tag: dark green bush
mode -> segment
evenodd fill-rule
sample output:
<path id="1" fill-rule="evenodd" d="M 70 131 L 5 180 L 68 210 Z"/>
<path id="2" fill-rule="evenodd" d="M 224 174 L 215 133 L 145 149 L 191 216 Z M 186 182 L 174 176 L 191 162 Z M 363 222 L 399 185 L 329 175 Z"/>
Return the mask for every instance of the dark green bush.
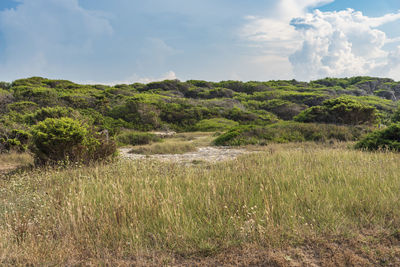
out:
<path id="1" fill-rule="evenodd" d="M 293 119 L 300 122 L 310 122 L 327 123 L 344 124 L 351 125 L 366 124 L 370 124 L 375 123 L 377 119 L 376 108 L 362 103 L 348 97 L 341 97 L 324 101 L 322 106 L 315 106 L 305 110 Z"/>
<path id="2" fill-rule="evenodd" d="M 161 138 L 155 134 L 143 132 L 124 132 L 122 133 L 116 137 L 117 142 L 121 145 L 134 145 L 132 146 L 151 144 L 149 143 L 161 141 Z"/>
<path id="3" fill-rule="evenodd" d="M 396 151 L 400 151 L 400 123 L 395 123 L 385 129 L 375 131 L 367 135 L 355 145 L 355 148 L 360 149 L 371 150 L 369 151 L 384 149 L 392 150 Z"/>
<path id="4" fill-rule="evenodd" d="M 369 130 L 365 128 L 348 126 L 341 126 L 330 124 L 297 123 L 295 122 L 283 122 L 281 123 L 274 124 L 267 126 L 256 126 L 252 125 L 235 127 L 215 139 L 214 143 L 217 145 L 230 146 L 244 145 L 253 144 L 264 145 L 271 142 L 280 143 L 292 142 L 315 141 L 323 141 L 332 140 L 347 141 L 356 140 L 365 132 Z"/>
<path id="5" fill-rule="evenodd" d="M 31 137 L 30 133 L 24 130 L 16 129 L 10 130 L 2 128 L 0 131 L 0 153 L 7 153 L 12 151 L 19 152 L 24 152 L 27 150 L 29 141 L 30 141 Z"/>
<path id="6" fill-rule="evenodd" d="M 64 117 L 62 118 L 48 118 L 34 126 L 32 129 L 32 144 L 31 149 L 35 157 L 35 163 L 39 165 L 48 164 L 55 164 L 61 161 L 66 162 L 74 162 L 86 163 L 106 159 L 114 153 L 116 148 L 114 142 L 109 140 L 94 132 L 85 124 L 71 118 Z"/>

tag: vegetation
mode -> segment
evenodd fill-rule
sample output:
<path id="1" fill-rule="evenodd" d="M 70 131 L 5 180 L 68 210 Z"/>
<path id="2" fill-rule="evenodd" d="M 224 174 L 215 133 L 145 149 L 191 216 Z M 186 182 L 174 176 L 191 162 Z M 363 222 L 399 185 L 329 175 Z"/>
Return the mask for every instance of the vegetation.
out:
<path id="1" fill-rule="evenodd" d="M 0 222 L 0 265 L 174 265 L 194 265 L 190 258 L 209 259 L 217 254 L 249 247 L 266 251 L 287 250 L 278 262 L 248 262 L 241 265 L 306 265 L 312 262 L 316 265 L 382 265 L 400 262 L 399 231 L 400 227 L 398 163 L 400 159 L 400 112 L 397 101 L 400 97 L 400 83 L 391 80 L 371 77 L 358 77 L 339 79 L 328 78 L 306 83 L 294 80 L 259 82 L 222 81 L 218 82 L 169 80 L 144 84 L 137 83 L 111 86 L 99 85 L 81 85 L 68 81 L 34 77 L 0 84 Z M 244 146 L 257 152 L 234 160 L 214 164 L 199 160 L 190 165 L 149 160 L 143 161 L 105 161 L 116 153 L 116 144 L 129 147 L 120 150 L 147 155 L 187 153 L 203 146 Z M 349 249 L 342 251 L 345 259 L 325 264 L 323 260 L 329 258 L 344 246 Z M 179 133 L 161 139 L 154 131 Z M 321 241 L 331 254 L 321 254 Z M 295 263 L 302 255 L 306 258 L 303 262 Z M 217 148 L 225 153 L 229 148 Z M 381 151 L 367 153 L 362 150 Z M 219 266 L 221 262 L 209 264 Z"/>
<path id="2" fill-rule="evenodd" d="M 117 142 L 121 145 L 134 145 L 132 146 L 140 145 L 144 145 L 149 144 L 153 142 L 157 142 L 161 141 L 161 138 L 154 134 L 150 133 L 130 131 L 126 131 L 116 136 L 116 138 Z"/>
<path id="3" fill-rule="evenodd" d="M 6 265 L 71 265 L 90 264 L 94 265 L 165 264 L 173 265 L 196 256 L 211 256 L 229 250 L 250 245 L 252 249 L 277 250 L 286 249 L 280 261 L 284 264 L 298 260 L 296 253 L 310 253 L 310 249 L 320 249 L 325 246 L 333 253 L 336 260 L 343 255 L 343 264 L 357 265 L 355 261 L 361 260 L 362 265 L 380 265 L 383 261 L 389 265 L 399 259 L 397 243 L 400 220 L 398 193 L 400 182 L 398 178 L 398 165 L 400 155 L 389 152 L 381 153 L 369 153 L 341 148 L 333 149 L 310 144 L 302 145 L 272 145 L 263 152 L 243 157 L 235 161 L 205 166 L 182 166 L 177 164 L 146 161 L 123 161 L 80 168 L 38 170 L 22 175 L 16 175 L 0 180 L 0 263 Z M 310 257 L 318 264 L 323 256 L 319 259 L 311 252 Z M 292 245 L 298 249 L 291 250 Z M 308 249 L 299 250 L 303 246 Z"/>
<path id="4" fill-rule="evenodd" d="M 115 151 L 115 147 L 113 143 L 97 135 L 89 129 L 88 125 L 82 123 L 67 117 L 63 117 L 58 119 L 48 118 L 34 126 L 32 129 L 32 147 L 31 149 L 35 155 L 35 162 L 40 165 L 49 163 L 52 164 L 63 161 L 80 162 L 88 162 L 106 158 L 112 155 Z"/>
<path id="5" fill-rule="evenodd" d="M 194 127 L 197 131 L 204 131 L 204 132 L 208 131 L 212 132 L 219 131 L 225 131 L 235 126 L 239 125 L 239 123 L 235 121 L 222 118 L 215 118 L 211 119 L 206 119 L 198 122 Z"/>
<path id="6" fill-rule="evenodd" d="M 170 80 L 145 84 L 138 83 L 112 86 L 98 85 L 80 85 L 66 80 L 53 80 L 37 77 L 13 81 L 12 83 L 2 83 L 0 91 L 0 153 L 15 151 L 25 152 L 33 141 L 29 134 L 34 127 L 48 118 L 58 119 L 68 117 L 91 126 L 96 133 L 106 132 L 111 139 L 117 138 L 120 145 L 126 144 L 137 145 L 154 141 L 150 135 L 137 133 L 154 130 L 197 131 L 227 131 L 231 128 L 245 125 L 266 126 L 285 121 L 295 120 L 308 123 L 325 123 L 357 126 L 362 124 L 373 125 L 378 123 L 389 124 L 391 119 L 399 116 L 394 113 L 397 107 L 396 101 L 400 98 L 400 85 L 392 80 L 369 77 L 359 77 L 340 79 L 328 78 L 307 83 L 294 80 L 286 81 L 248 82 L 233 81 L 211 82 L 192 80 L 185 82 Z"/>
<path id="7" fill-rule="evenodd" d="M 214 143 L 217 145 L 227 146 L 250 145 L 265 145 L 271 143 L 281 143 L 294 142 L 315 141 L 322 142 L 330 140 L 345 141 L 352 141 L 356 140 L 364 133 L 368 131 L 368 128 L 358 127 L 349 127 L 330 124 L 324 124 L 287 122 L 265 126 L 240 126 L 233 128 L 215 139 Z"/>
<path id="8" fill-rule="evenodd" d="M 384 149 L 396 151 L 400 151 L 400 123 L 396 123 L 391 125 L 387 128 L 382 130 L 375 131 L 371 133 L 366 136 L 356 144 L 356 148 L 360 149 L 371 150 L 384 150 Z"/>
<path id="9" fill-rule="evenodd" d="M 376 108 L 362 103 L 350 98 L 346 97 L 340 97 L 338 98 L 324 101 L 322 106 L 314 106 L 310 108 L 305 110 L 295 117 L 295 121 L 306 122 L 319 122 L 341 124 L 348 124 L 352 125 L 365 124 L 373 124 L 376 120 Z"/>
<path id="10" fill-rule="evenodd" d="M 165 143 L 161 143 L 153 144 L 149 146 L 141 146 L 133 148 L 130 152 L 130 153 L 139 154 L 151 155 L 158 154 L 182 154 L 184 153 L 196 151 L 196 145 L 190 142 L 167 142 Z"/>

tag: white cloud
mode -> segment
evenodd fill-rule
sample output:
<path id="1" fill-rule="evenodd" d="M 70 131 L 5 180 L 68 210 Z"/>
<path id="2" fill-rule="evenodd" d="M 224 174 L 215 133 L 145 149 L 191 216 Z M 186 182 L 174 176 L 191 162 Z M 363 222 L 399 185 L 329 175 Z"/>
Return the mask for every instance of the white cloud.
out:
<path id="1" fill-rule="evenodd" d="M 302 18 L 293 19 L 291 23 L 300 34 L 303 43 L 301 48 L 294 52 L 290 57 L 296 76 L 301 79 L 312 79 L 329 76 L 335 76 L 374 75 L 378 76 L 387 75 L 390 69 L 399 61 L 393 58 L 396 54 L 386 50 L 384 47 L 390 40 L 383 31 L 375 28 L 388 22 L 400 19 L 400 14 L 391 14 L 378 18 L 370 18 L 362 14 L 351 9 L 346 10 L 337 12 L 322 12 L 317 10 L 309 14 Z"/>
<path id="2" fill-rule="evenodd" d="M 377 28 L 387 23 L 400 20 L 400 13 L 390 14 L 381 17 L 371 18 L 351 9 L 335 12 L 323 12 L 316 10 L 311 13 L 307 12 L 307 8 L 325 4 L 333 1 L 303 0 L 282 0 L 276 8 L 276 13 L 281 16 L 255 17 L 247 17 L 249 22 L 240 30 L 241 37 L 250 41 L 252 45 L 258 47 L 258 57 L 267 62 L 271 60 L 265 67 L 268 72 L 273 62 L 281 62 L 282 71 L 293 74 L 296 79 L 306 80 L 330 76 L 374 75 L 379 76 L 389 75 L 390 71 L 400 63 L 400 48 L 394 52 L 387 49 L 386 44 L 398 42 L 400 38 L 388 38 L 384 31 Z M 286 65 L 282 64 L 286 59 Z"/>

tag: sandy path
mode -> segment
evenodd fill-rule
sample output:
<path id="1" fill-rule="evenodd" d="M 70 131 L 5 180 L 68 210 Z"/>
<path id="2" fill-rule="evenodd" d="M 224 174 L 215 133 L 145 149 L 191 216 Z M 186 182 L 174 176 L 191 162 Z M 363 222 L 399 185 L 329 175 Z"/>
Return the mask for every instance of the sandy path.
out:
<path id="1" fill-rule="evenodd" d="M 236 149 L 221 147 L 209 147 L 199 147 L 197 151 L 181 154 L 168 154 L 152 155 L 148 156 L 139 154 L 130 154 L 129 152 L 132 148 L 120 148 L 119 151 L 122 158 L 129 159 L 157 159 L 163 161 L 167 161 L 185 163 L 190 163 L 194 161 L 219 162 L 220 161 L 231 160 L 242 154 L 253 153 L 244 149 Z"/>

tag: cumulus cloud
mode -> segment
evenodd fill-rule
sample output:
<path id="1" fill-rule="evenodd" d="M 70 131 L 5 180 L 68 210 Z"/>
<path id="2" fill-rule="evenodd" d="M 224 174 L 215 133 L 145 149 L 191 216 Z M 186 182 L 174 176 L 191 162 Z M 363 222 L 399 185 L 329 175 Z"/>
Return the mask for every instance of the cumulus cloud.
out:
<path id="1" fill-rule="evenodd" d="M 94 11 L 86 10 L 80 6 L 78 0 L 21 0 L 18 6 L 14 9 L 6 9 L 0 13 L 0 30 L 6 43 L 1 44 L 4 51 L 5 57 L 1 63 L 0 67 L 1 79 L 17 78 L 22 76 L 45 75 L 53 76 L 63 72 L 74 71 L 64 68 L 75 60 L 80 60 L 82 56 L 90 55 L 93 51 L 93 48 L 98 40 L 103 37 L 108 37 L 112 35 L 113 29 L 108 19 L 102 14 Z"/>
<path id="2" fill-rule="evenodd" d="M 291 24 L 300 34 L 302 41 L 302 47 L 295 52 L 290 57 L 290 61 L 293 66 L 295 74 L 300 78 L 306 79 L 311 78 L 311 79 L 328 76 L 380 75 L 385 75 L 397 64 L 398 60 L 392 57 L 397 57 L 397 53 L 392 53 L 385 49 L 385 44 L 391 41 L 384 32 L 376 28 L 388 22 L 400 19 L 400 14 L 391 14 L 378 18 L 369 18 L 361 13 L 348 8 L 347 10 L 336 12 L 322 12 L 318 10 L 301 18 L 292 19 Z"/>
<path id="3" fill-rule="evenodd" d="M 277 7 L 277 13 L 282 16 L 254 17 L 248 17 L 249 22 L 239 31 L 242 37 L 252 42 L 253 45 L 259 48 L 259 58 L 266 58 L 266 64 L 270 59 L 267 55 L 271 57 L 279 55 L 281 61 L 286 60 L 286 72 L 292 72 L 295 78 L 305 80 L 327 77 L 338 77 L 358 75 L 369 75 L 384 76 L 389 74 L 400 62 L 399 54 L 400 48 L 390 51 L 386 44 L 398 42 L 400 38 L 389 38 L 379 27 L 387 23 L 396 21 L 400 19 L 400 13 L 388 14 L 382 17 L 372 18 L 364 15 L 360 12 L 350 9 L 332 12 L 324 12 L 316 10 L 311 13 L 307 11 L 307 8 L 325 4 L 333 1 L 303 0 L 283 0 Z"/>

